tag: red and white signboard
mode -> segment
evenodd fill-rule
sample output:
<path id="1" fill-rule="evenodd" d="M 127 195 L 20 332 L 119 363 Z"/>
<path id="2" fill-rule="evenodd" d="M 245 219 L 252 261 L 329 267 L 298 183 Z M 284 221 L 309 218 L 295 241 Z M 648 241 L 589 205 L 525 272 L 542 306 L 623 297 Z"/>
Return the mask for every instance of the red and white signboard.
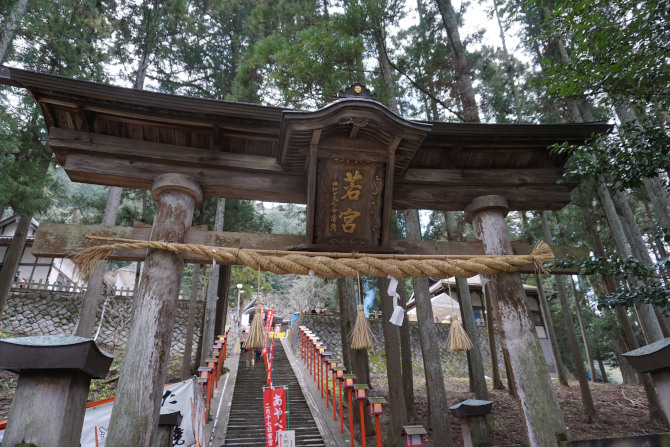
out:
<path id="1" fill-rule="evenodd" d="M 282 387 L 277 388 L 267 388 L 263 391 L 264 415 L 266 439 L 267 447 L 279 447 L 279 432 L 286 430 L 287 426 L 286 403 L 286 389 Z"/>
<path id="2" fill-rule="evenodd" d="M 279 431 L 278 434 L 279 440 L 278 447 L 296 447 L 295 440 L 295 430 L 287 430 L 285 431 Z"/>

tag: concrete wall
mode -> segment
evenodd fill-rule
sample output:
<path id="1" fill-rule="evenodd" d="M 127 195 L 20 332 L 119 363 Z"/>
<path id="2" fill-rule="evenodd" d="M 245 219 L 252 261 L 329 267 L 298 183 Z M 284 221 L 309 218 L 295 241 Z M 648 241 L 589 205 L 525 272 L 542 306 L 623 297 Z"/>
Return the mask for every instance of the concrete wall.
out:
<path id="1" fill-rule="evenodd" d="M 26 335 L 72 335 L 77 322 L 82 295 L 67 292 L 23 290 L 19 289 L 12 292 L 0 318 L 0 332 L 12 331 Z M 113 346 L 125 346 L 128 336 L 132 297 L 114 297 L 107 301 L 103 322 L 97 342 Z M 171 350 L 173 354 L 179 355 L 183 352 L 188 312 L 188 300 L 179 300 Z M 204 309 L 204 301 L 198 301 L 192 353 L 195 352 L 200 335 L 200 326 Z M 104 301 L 102 297 L 99 303 L 95 327 L 97 331 L 100 321 Z"/>
<path id="2" fill-rule="evenodd" d="M 340 333 L 339 316 L 335 315 L 315 314 L 300 314 L 291 331 L 289 340 L 294 351 L 300 351 L 300 338 L 297 326 L 306 326 L 324 340 L 328 349 L 334 353 L 336 358 L 342 359 L 341 337 Z M 450 326 L 451 325 L 436 323 L 439 341 L 441 348 L 439 353 L 445 377 L 468 377 L 467 358 L 465 352 L 455 353 L 449 352 L 447 342 Z M 376 344 L 369 351 L 371 374 L 382 375 L 386 373 L 384 347 L 384 338 L 380 319 L 368 319 Z M 424 369 L 417 322 L 410 322 L 410 334 L 413 369 L 414 373 L 423 373 Z M 479 348 L 483 358 L 485 374 L 491 378 L 491 360 L 486 327 L 478 327 L 479 335 Z M 505 371 L 501 347 L 497 339 L 496 344 L 501 375 L 505 376 Z"/>

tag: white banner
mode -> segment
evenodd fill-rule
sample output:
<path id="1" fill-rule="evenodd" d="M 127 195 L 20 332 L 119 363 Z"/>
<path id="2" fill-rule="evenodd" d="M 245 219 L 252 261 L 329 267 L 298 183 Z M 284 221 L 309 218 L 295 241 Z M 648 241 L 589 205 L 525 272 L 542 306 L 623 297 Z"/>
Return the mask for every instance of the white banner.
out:
<path id="1" fill-rule="evenodd" d="M 175 427 L 173 440 L 174 446 L 186 446 L 202 445 L 205 441 L 204 430 L 206 422 L 205 413 L 205 404 L 198 384 L 195 379 L 191 379 L 166 386 L 164 392 L 161 403 L 161 414 L 167 414 L 177 411 L 181 412 L 182 420 L 180 427 Z M 107 432 L 114 401 L 86 408 L 81 438 L 81 447 L 104 447 L 108 434 Z M 0 431 L 0 443 L 2 440 L 4 431 Z"/>

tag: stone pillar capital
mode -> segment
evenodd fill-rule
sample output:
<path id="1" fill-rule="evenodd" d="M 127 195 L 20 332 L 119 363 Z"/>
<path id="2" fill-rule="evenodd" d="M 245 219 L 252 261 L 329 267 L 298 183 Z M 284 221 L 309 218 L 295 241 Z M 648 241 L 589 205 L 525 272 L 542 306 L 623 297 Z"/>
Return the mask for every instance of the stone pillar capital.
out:
<path id="1" fill-rule="evenodd" d="M 485 196 L 476 197 L 465 209 L 465 218 L 468 223 L 472 223 L 474 216 L 478 213 L 486 210 L 495 209 L 499 210 L 504 217 L 509 213 L 509 205 L 504 197 L 497 195 L 487 195 Z"/>
<path id="2" fill-rule="evenodd" d="M 202 189 L 196 180 L 184 175 L 173 173 L 166 174 L 162 174 L 155 179 L 152 186 L 152 198 L 157 201 L 159 201 L 160 196 L 163 192 L 172 191 L 180 191 L 191 195 L 194 199 L 196 209 L 202 202 L 203 196 Z"/>

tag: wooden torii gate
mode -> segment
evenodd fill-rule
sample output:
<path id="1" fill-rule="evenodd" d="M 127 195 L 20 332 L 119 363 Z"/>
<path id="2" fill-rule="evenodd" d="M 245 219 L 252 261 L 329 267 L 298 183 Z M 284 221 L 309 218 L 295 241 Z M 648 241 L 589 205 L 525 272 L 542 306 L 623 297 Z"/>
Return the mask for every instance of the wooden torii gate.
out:
<path id="1" fill-rule="evenodd" d="M 570 192 L 578 183 L 556 183 L 568 156 L 551 153 L 546 147 L 555 143 L 581 144 L 594 133 L 606 132 L 610 127 L 601 123 L 554 125 L 499 125 L 409 121 L 402 119 L 374 100 L 364 85 L 356 84 L 341 92 L 337 101 L 318 111 L 308 112 L 139 91 L 15 69 L 0 66 L 0 83 L 26 88 L 41 107 L 49 130 L 49 143 L 57 159 L 73 181 L 151 190 L 158 205 L 152 229 L 42 225 L 32 250 L 35 255 L 65 257 L 94 243 L 80 238 L 85 234 L 158 241 L 196 243 L 242 248 L 377 253 L 434 254 L 527 254 L 532 247 L 511 243 L 504 218 L 509 210 L 558 210 L 570 202 Z M 109 259 L 146 260 L 109 431 L 108 446 L 153 445 L 183 262 L 211 262 L 185 253 L 184 257 L 162 250 L 114 251 Z M 543 361 L 538 339 L 526 308 L 519 273 L 503 273 L 490 278 L 502 342 L 509 355 L 519 399 L 532 445 L 553 445 L 566 429 Z M 264 235 L 207 232 L 190 228 L 193 210 L 205 196 L 307 204 L 306 236 Z M 462 243 L 395 241 L 390 239 L 390 218 L 392 209 L 464 210 L 481 242 Z M 557 254 L 572 250 L 564 247 Z"/>

